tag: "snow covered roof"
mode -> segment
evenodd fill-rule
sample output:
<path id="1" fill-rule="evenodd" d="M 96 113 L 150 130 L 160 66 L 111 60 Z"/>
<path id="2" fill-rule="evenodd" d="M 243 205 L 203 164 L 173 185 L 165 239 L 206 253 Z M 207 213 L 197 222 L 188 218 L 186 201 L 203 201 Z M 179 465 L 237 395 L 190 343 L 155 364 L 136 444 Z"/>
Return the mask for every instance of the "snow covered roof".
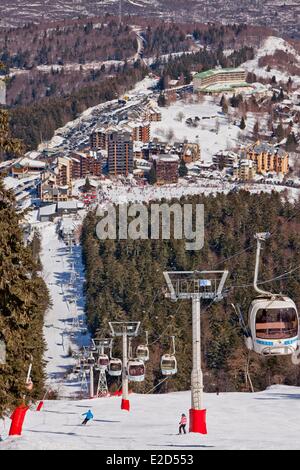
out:
<path id="1" fill-rule="evenodd" d="M 46 163 L 44 162 L 33 159 L 26 157 L 23 158 L 15 162 L 14 166 L 18 167 L 22 167 L 37 168 L 42 169 L 46 167 Z"/>
<path id="2" fill-rule="evenodd" d="M 52 215 L 56 213 L 56 204 L 49 204 L 51 205 L 44 206 L 39 209 L 39 217 L 43 216 L 47 216 Z"/>
<path id="3" fill-rule="evenodd" d="M 78 206 L 78 202 L 73 200 L 71 201 L 66 201 L 58 202 L 57 208 L 59 209 L 57 210 L 77 210 Z"/>
<path id="4" fill-rule="evenodd" d="M 158 161 L 169 163 L 172 162 L 178 162 L 179 160 L 179 156 L 174 154 L 161 154 L 163 155 L 158 155 L 157 158 Z"/>

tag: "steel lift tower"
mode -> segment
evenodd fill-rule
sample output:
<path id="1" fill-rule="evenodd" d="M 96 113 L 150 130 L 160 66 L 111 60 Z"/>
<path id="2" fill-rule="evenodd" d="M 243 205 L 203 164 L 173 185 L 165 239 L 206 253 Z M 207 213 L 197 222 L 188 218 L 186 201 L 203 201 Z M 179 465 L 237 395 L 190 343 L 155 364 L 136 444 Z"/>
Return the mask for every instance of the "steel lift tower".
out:
<path id="1" fill-rule="evenodd" d="M 192 322 L 193 366 L 191 376 L 191 398 L 190 421 L 190 432 L 207 434 L 206 423 L 206 411 L 203 406 L 203 377 L 201 365 L 201 300 L 211 301 L 211 302 L 223 300 L 223 289 L 228 275 L 228 271 L 174 271 L 170 272 L 164 272 L 164 276 L 166 280 L 169 291 L 165 296 L 173 301 L 182 300 L 192 300 Z"/>
<path id="2" fill-rule="evenodd" d="M 122 337 L 123 354 L 122 375 L 122 398 L 121 409 L 123 410 L 130 411 L 129 392 L 128 381 L 128 338 L 137 336 L 140 326 L 140 322 L 110 322 L 109 324 L 113 337 Z"/>

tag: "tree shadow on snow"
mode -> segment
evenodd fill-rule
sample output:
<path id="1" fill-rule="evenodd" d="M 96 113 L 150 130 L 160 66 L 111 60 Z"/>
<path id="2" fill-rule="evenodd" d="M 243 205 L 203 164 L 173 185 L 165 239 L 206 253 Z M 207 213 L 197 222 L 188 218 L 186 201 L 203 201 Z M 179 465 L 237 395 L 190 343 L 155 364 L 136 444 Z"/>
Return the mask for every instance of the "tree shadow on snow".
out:
<path id="1" fill-rule="evenodd" d="M 285 399 L 300 400 L 300 394 L 296 394 L 280 393 L 281 394 L 275 393 L 269 393 L 267 397 L 257 397 L 254 399 L 259 400 L 274 400 Z"/>

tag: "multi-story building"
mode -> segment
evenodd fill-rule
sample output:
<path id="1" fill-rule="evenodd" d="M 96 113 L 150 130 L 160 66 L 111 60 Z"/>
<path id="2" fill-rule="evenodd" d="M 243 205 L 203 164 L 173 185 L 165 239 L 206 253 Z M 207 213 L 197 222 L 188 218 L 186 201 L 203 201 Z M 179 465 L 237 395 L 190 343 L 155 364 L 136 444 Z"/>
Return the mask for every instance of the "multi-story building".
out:
<path id="1" fill-rule="evenodd" d="M 179 166 L 179 159 L 178 155 L 170 154 L 166 155 L 162 154 L 164 155 L 159 155 L 153 158 L 153 160 L 156 172 L 156 182 L 158 185 L 169 184 L 177 183 L 178 181 L 179 174 L 178 170 Z"/>
<path id="2" fill-rule="evenodd" d="M 102 155 L 94 151 L 87 153 L 79 152 L 73 153 L 71 157 L 72 163 L 72 178 L 75 179 L 84 178 L 87 176 L 94 176 L 99 177 L 102 173 Z"/>
<path id="3" fill-rule="evenodd" d="M 19 178 L 28 177 L 29 175 L 33 175 L 38 174 L 44 171 L 46 167 L 46 163 L 42 161 L 36 160 L 25 157 L 19 159 L 12 165 L 11 170 L 11 176 Z"/>
<path id="4" fill-rule="evenodd" d="M 214 69 L 198 73 L 194 75 L 193 82 L 194 90 L 197 91 L 207 93 L 219 93 L 225 91 L 233 91 L 231 90 L 239 91 L 243 89 L 251 88 L 251 85 L 246 83 L 246 71 L 242 69 L 238 68 L 217 68 Z"/>
<path id="5" fill-rule="evenodd" d="M 257 172 L 263 174 L 269 172 L 276 172 L 277 174 L 286 175 L 289 171 L 289 156 L 287 152 L 279 148 L 274 147 L 268 144 L 261 143 L 263 144 L 258 143 L 250 146 L 245 149 L 244 154 L 246 158 L 255 162 L 257 167 Z"/>
<path id="6" fill-rule="evenodd" d="M 67 201 L 72 197 L 71 190 L 71 186 L 59 186 L 57 183 L 57 174 L 53 170 L 49 170 L 43 173 L 42 178 L 37 187 L 38 193 L 39 198 L 44 202 L 54 203 L 62 201 Z"/>
<path id="7" fill-rule="evenodd" d="M 150 141 L 150 123 L 148 122 L 145 122 L 141 123 L 132 123 L 128 124 L 128 128 L 131 129 L 133 141 L 136 142 L 141 142 L 146 143 Z"/>
<path id="8" fill-rule="evenodd" d="M 90 147 L 94 150 L 106 150 L 107 148 L 108 139 L 107 136 L 110 130 L 113 130 L 110 128 L 104 127 L 100 127 L 93 132 L 90 137 Z"/>
<path id="9" fill-rule="evenodd" d="M 233 167 L 233 176 L 240 180 L 245 181 L 250 181 L 254 179 L 257 172 L 257 168 L 255 162 L 251 160 L 247 159 L 240 159 L 237 164 L 236 163 Z"/>
<path id="10" fill-rule="evenodd" d="M 121 131 L 112 131 L 108 136 L 108 170 L 109 174 L 114 176 L 121 175 L 127 176 L 133 172 L 133 141 L 131 132 Z"/>
<path id="11" fill-rule="evenodd" d="M 146 143 L 150 141 L 150 122 L 128 122 L 115 126 L 104 127 L 97 129 L 91 134 L 90 139 L 90 145 L 92 150 L 108 150 L 108 137 L 111 133 L 115 132 L 126 131 L 132 134 L 132 140 L 135 142 L 141 142 Z"/>
<path id="12" fill-rule="evenodd" d="M 222 170 L 225 168 L 233 168 L 238 163 L 239 159 L 239 155 L 237 153 L 230 151 L 222 150 L 213 155 L 212 160 L 217 169 Z"/>
<path id="13" fill-rule="evenodd" d="M 40 199 L 44 202 L 53 202 L 66 201 L 70 199 L 72 192 L 72 158 L 59 156 L 53 162 L 50 169 L 44 171 L 42 175 L 40 184 L 38 186 L 38 192 Z"/>
<path id="14" fill-rule="evenodd" d="M 56 166 L 54 170 L 54 172 L 56 175 L 56 185 L 59 186 L 66 186 L 70 187 L 72 183 L 72 162 L 71 158 L 67 157 L 58 157 L 57 160 Z"/>

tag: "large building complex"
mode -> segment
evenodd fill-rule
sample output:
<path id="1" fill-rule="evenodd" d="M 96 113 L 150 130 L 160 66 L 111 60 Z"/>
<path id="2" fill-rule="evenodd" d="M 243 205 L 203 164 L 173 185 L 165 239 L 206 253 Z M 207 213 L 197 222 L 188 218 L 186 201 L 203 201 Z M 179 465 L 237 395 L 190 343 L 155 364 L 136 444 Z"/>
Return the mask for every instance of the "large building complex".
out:
<path id="1" fill-rule="evenodd" d="M 194 90 L 199 92 L 210 93 L 217 93 L 229 91 L 239 91 L 251 88 L 250 84 L 246 83 L 246 71 L 242 69 L 238 68 L 218 68 L 198 73 L 194 77 L 193 82 Z"/>

